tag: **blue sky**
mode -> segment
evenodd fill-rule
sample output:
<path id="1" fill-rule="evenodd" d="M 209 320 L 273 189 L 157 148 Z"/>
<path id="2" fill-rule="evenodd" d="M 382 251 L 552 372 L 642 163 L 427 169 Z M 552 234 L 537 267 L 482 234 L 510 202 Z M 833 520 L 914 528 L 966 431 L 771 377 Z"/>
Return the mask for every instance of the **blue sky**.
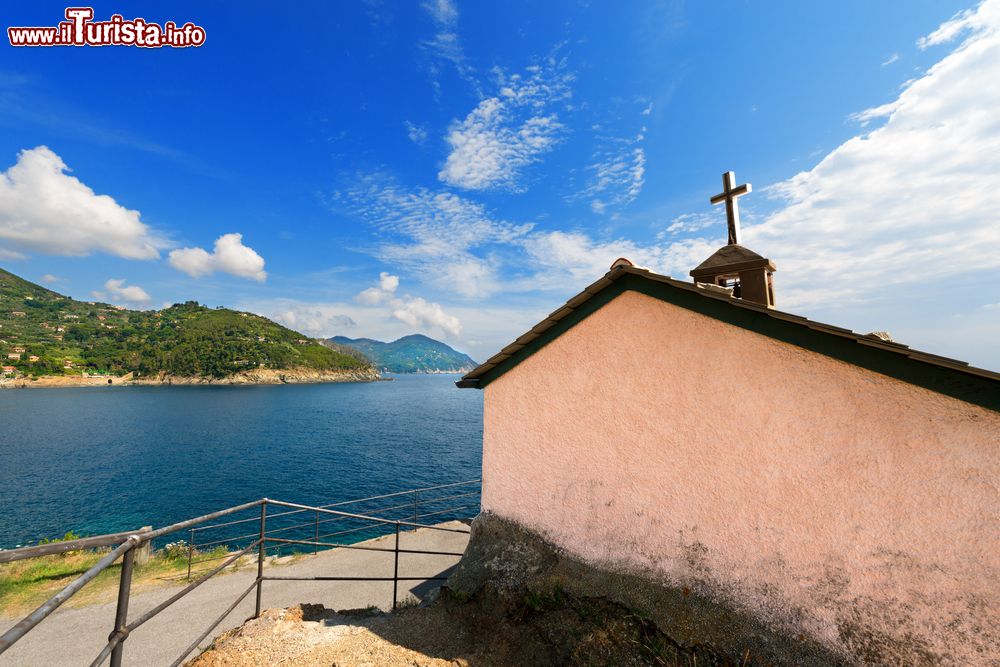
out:
<path id="1" fill-rule="evenodd" d="M 999 243 L 1000 175 L 1000 13 L 996 2 L 816 3 L 788 2 L 397 3 L 372 1 L 286 5 L 280 11 L 251 3 L 97 4 L 96 20 L 118 13 L 159 23 L 192 21 L 206 29 L 206 45 L 190 49 L 80 48 L 0 49 L 0 266 L 77 298 L 100 298 L 147 309 L 190 299 L 260 312 L 310 334 L 390 338 L 420 330 L 483 360 L 602 274 L 619 254 L 679 279 L 726 240 L 723 211 L 708 204 L 727 169 L 755 187 L 741 202 L 745 245 L 775 260 L 778 308 L 862 331 L 888 330 L 902 343 L 1000 369 Z M 3 27 L 56 25 L 66 5 L 26 1 L 5 6 Z"/>

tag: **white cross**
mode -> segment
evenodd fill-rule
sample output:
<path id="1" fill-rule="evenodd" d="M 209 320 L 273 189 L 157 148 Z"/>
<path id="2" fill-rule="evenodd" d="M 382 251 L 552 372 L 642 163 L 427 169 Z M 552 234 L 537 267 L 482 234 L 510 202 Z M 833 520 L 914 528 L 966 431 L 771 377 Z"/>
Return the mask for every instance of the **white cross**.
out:
<path id="1" fill-rule="evenodd" d="M 740 244 L 740 228 L 737 198 L 752 191 L 751 185 L 747 183 L 734 187 L 735 175 L 731 170 L 723 174 L 723 192 L 710 198 L 710 203 L 714 205 L 724 201 L 726 205 L 728 232 L 728 245 Z"/>

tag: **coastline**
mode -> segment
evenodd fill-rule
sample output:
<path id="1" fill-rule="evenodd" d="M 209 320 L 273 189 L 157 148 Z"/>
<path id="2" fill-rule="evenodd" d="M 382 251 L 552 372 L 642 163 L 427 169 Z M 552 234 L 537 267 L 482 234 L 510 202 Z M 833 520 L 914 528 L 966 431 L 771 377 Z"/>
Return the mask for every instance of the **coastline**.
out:
<path id="1" fill-rule="evenodd" d="M 401 375 L 428 375 L 453 374 L 462 375 L 474 369 L 473 368 L 463 369 L 422 370 L 414 371 L 399 371 L 386 368 L 382 368 L 382 373 L 391 373 Z"/>
<path id="2" fill-rule="evenodd" d="M 121 376 L 101 375 L 83 376 L 41 376 L 33 379 L 25 377 L 0 379 L 0 389 L 31 389 L 110 386 L 153 386 L 258 385 L 303 384 L 353 382 L 375 382 L 383 379 L 378 371 L 371 368 L 348 370 L 324 371 L 307 368 L 275 369 L 255 369 L 220 378 L 195 376 L 179 376 L 162 373 L 155 376 L 137 378 L 131 373 Z"/>

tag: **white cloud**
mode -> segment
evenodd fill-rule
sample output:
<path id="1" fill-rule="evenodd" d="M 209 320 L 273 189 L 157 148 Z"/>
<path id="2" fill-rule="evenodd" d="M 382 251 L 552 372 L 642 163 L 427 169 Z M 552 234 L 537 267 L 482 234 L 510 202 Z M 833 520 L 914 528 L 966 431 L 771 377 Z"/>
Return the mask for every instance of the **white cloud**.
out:
<path id="1" fill-rule="evenodd" d="M 897 53 L 893 53 L 881 63 L 882 68 L 892 64 L 896 62 L 900 59 L 900 55 Z"/>
<path id="2" fill-rule="evenodd" d="M 425 127 L 417 125 L 406 119 L 403 124 L 407 131 L 408 139 L 419 146 L 425 144 L 428 137 L 428 133 Z"/>
<path id="3" fill-rule="evenodd" d="M 408 294 L 398 294 L 399 277 L 382 271 L 377 283 L 359 293 L 352 303 L 310 303 L 287 299 L 239 306 L 244 309 L 261 313 L 296 330 L 318 337 L 327 337 L 345 333 L 345 329 L 350 329 L 352 336 L 365 336 L 388 339 L 418 332 L 457 341 L 463 330 L 462 322 L 438 303 Z"/>
<path id="4" fill-rule="evenodd" d="M 461 324 L 458 318 L 447 314 L 440 304 L 429 302 L 420 297 L 414 297 L 408 294 L 401 297 L 396 295 L 399 284 L 399 277 L 382 271 L 377 285 L 366 289 L 357 295 L 356 300 L 365 306 L 387 306 L 395 319 L 414 327 L 430 330 L 439 329 L 449 337 L 457 337 L 461 332 Z"/>
<path id="5" fill-rule="evenodd" d="M 86 256 L 93 252 L 102 252 L 129 259 L 156 259 L 167 244 L 165 239 L 141 221 L 139 212 L 125 208 L 108 195 L 99 195 L 77 178 L 68 174 L 69 169 L 60 157 L 45 145 L 19 152 L 17 163 L 0 175 L 0 249 L 13 258 L 25 251 L 67 256 Z"/>
<path id="6" fill-rule="evenodd" d="M 532 228 L 530 224 L 517 225 L 494 219 L 484 206 L 452 193 L 421 188 L 414 191 L 405 190 L 383 175 L 361 177 L 350 189 L 336 193 L 334 199 L 350 213 L 364 220 L 392 238 L 381 243 L 372 252 L 382 261 L 425 275 L 428 281 L 465 296 L 476 297 L 486 296 L 499 290 L 501 286 L 497 273 L 497 260 L 475 255 L 474 251 L 507 244 L 525 235 Z"/>
<path id="7" fill-rule="evenodd" d="M 1000 0 L 990 0 L 952 26 L 934 33 L 932 42 L 970 30 L 968 38 L 921 77 L 908 84 L 898 98 L 865 113 L 868 120 L 886 118 L 883 126 L 844 142 L 814 168 L 764 190 L 785 203 L 761 223 L 744 226 L 745 244 L 775 260 L 779 267 L 777 289 L 780 307 L 866 331 L 890 327 L 906 343 L 990 365 L 1000 358 L 990 345 L 982 345 L 998 327 L 995 307 L 982 307 L 975 292 L 961 305 L 963 291 L 947 290 L 948 284 L 996 284 L 1000 279 L 1000 226 L 996 222 L 1000 191 L 993 182 L 1000 171 L 1000 127 L 995 113 L 1000 101 Z M 676 217 L 652 246 L 625 239 L 598 240 L 583 232 L 530 230 L 513 242 L 527 254 L 517 260 L 532 273 L 506 282 L 507 289 L 567 291 L 567 286 L 585 284 L 605 272 L 614 258 L 624 255 L 637 264 L 686 280 L 689 271 L 724 243 L 724 226 L 719 210 Z M 673 234 L 709 231 L 711 236 L 669 241 Z M 915 312 L 912 303 L 919 298 L 922 306 Z M 938 314 L 952 318 L 944 325 Z"/>
<path id="8" fill-rule="evenodd" d="M 969 30 L 967 39 L 910 85 L 895 100 L 862 114 L 865 118 L 887 117 L 884 126 L 844 142 L 813 168 L 769 189 L 787 204 L 759 225 L 744 228 L 744 237 L 748 246 L 777 260 L 782 277 L 779 289 L 784 306 L 855 302 L 876 298 L 899 285 L 928 284 L 953 276 L 996 275 L 1000 265 L 1000 226 L 995 213 L 1000 209 L 1000 191 L 995 182 L 1000 169 L 1000 128 L 996 111 L 1000 106 L 1000 1 L 987 0 L 974 11 L 962 13 L 919 42 L 923 45 L 939 44 Z"/>
<path id="9" fill-rule="evenodd" d="M 239 277 L 251 279 L 261 282 L 266 281 L 267 274 L 264 270 L 265 260 L 252 249 L 242 243 L 242 235 L 238 233 L 229 233 L 221 236 L 215 241 L 214 252 L 210 253 L 199 247 L 177 249 L 169 253 L 169 264 L 176 269 L 196 278 L 218 272 L 223 272 Z"/>
<path id="10" fill-rule="evenodd" d="M 980 28 L 989 21 L 990 17 L 982 12 L 982 6 L 978 10 L 971 8 L 959 12 L 929 35 L 920 38 L 917 42 L 918 47 L 923 50 L 933 46 L 951 42 L 966 30 Z"/>
<path id="11" fill-rule="evenodd" d="M 150 295 L 141 287 L 135 285 L 125 286 L 125 279 L 110 279 L 105 282 L 104 286 L 105 292 L 96 291 L 92 292 L 92 296 L 97 299 L 108 299 L 113 302 L 118 303 L 122 302 L 143 305 L 150 303 L 152 299 Z"/>
<path id="12" fill-rule="evenodd" d="M 390 293 L 394 293 L 399 285 L 399 277 L 397 276 L 391 275 L 386 272 L 380 272 L 379 284 L 379 288 L 384 291 Z"/>
<path id="13" fill-rule="evenodd" d="M 482 100 L 463 120 L 453 122 L 446 137 L 450 152 L 438 176 L 443 183 L 469 190 L 486 190 L 499 189 L 516 191 L 522 188 L 521 176 L 526 167 L 538 161 L 557 144 L 564 130 L 553 107 L 570 96 L 569 84 L 572 77 L 565 73 L 562 63 L 550 59 L 545 67 L 529 67 L 526 75 L 507 75 L 496 69 L 498 94 Z"/>
<path id="14" fill-rule="evenodd" d="M 996 112 L 1000 101 L 1000 0 L 988 0 L 971 13 L 967 11 L 920 42 L 927 46 L 966 34 L 964 41 L 918 78 L 908 83 L 895 99 L 855 116 L 865 122 L 880 120 L 880 126 L 844 142 L 813 168 L 763 191 L 779 200 L 778 209 L 760 223 L 744 225 L 745 244 L 778 263 L 777 287 L 779 307 L 865 331 L 889 328 L 902 342 L 987 364 L 999 358 L 985 342 L 997 331 L 996 306 L 983 307 L 982 293 L 974 287 L 1000 283 L 1000 226 L 996 222 L 1000 191 L 993 182 L 1000 171 L 1000 126 Z M 543 229 L 501 221 L 475 202 L 447 193 L 368 184 L 368 192 L 355 200 L 356 211 L 394 237 L 377 248 L 375 254 L 433 282 L 451 273 L 475 276 L 476 289 L 453 283 L 451 291 L 469 296 L 521 292 L 520 302 L 544 300 L 539 316 L 552 309 L 546 292 L 568 294 L 602 275 L 617 256 L 626 256 L 639 265 L 686 280 L 689 271 L 724 243 L 725 226 L 717 209 L 675 218 L 654 244 L 640 244 L 625 238 L 597 238 L 583 231 Z M 525 323 L 494 319 L 495 331 L 485 332 L 472 307 L 464 309 L 444 304 L 450 314 L 462 318 L 463 329 L 484 356 L 498 349 L 481 341 L 507 342 L 525 329 Z M 673 234 L 705 234 L 673 241 Z"/>
<path id="15" fill-rule="evenodd" d="M 726 219 L 721 213 L 721 209 L 714 207 L 711 212 L 695 213 L 686 213 L 674 218 L 666 229 L 658 234 L 658 239 L 664 239 L 672 235 L 684 233 L 690 233 L 710 228 L 721 229 L 726 228 Z"/>
<path id="16" fill-rule="evenodd" d="M 421 5 L 432 17 L 438 25 L 447 27 L 454 26 L 457 22 L 458 16 L 458 12 L 453 2 L 449 0 L 429 0 Z"/>
<path id="17" fill-rule="evenodd" d="M 367 289 L 358 294 L 356 298 L 358 302 L 367 305 L 378 305 L 392 299 L 399 284 L 399 277 L 390 274 L 386 272 L 381 272 L 378 285 Z"/>
<path id="18" fill-rule="evenodd" d="M 483 205 L 450 193 L 419 189 L 409 192 L 381 176 L 362 177 L 355 186 L 334 196 L 349 211 L 392 237 L 370 251 L 382 261 L 402 269 L 443 290 L 460 297 L 482 299 L 501 292 L 566 291 L 567 286 L 592 281 L 607 271 L 612 261 L 623 255 L 649 268 L 682 277 L 725 241 L 717 239 L 689 239 L 675 244 L 646 246 L 627 239 L 596 240 L 581 231 L 537 231 L 531 223 L 517 224 L 495 219 Z M 368 305 L 384 303 L 391 290 L 368 288 L 358 296 L 359 302 Z M 723 233 L 726 225 L 720 224 L 716 231 Z"/>
<path id="19" fill-rule="evenodd" d="M 429 65 L 432 83 L 436 93 L 440 94 L 441 85 L 440 81 L 443 65 L 449 64 L 453 67 L 460 78 L 470 84 L 480 97 L 479 85 L 475 78 L 472 67 L 468 63 L 458 33 L 459 12 L 451 0 L 428 0 L 420 6 L 429 14 L 435 26 L 436 32 L 430 39 L 422 42 L 421 46 L 424 51 L 430 54 L 432 59 Z"/>
<path id="20" fill-rule="evenodd" d="M 871 121 L 890 116 L 898 107 L 899 99 L 891 102 L 854 113 L 849 116 L 850 120 L 857 122 L 863 127 L 867 126 Z"/>
<path id="21" fill-rule="evenodd" d="M 587 167 L 593 174 L 583 196 L 589 198 L 591 210 L 599 214 L 605 213 L 611 208 L 621 208 L 631 203 L 639 195 L 644 184 L 645 166 L 646 160 L 643 148 L 638 145 L 643 139 L 641 134 L 633 139 L 613 141 L 594 156 L 596 161 Z"/>
<path id="22" fill-rule="evenodd" d="M 351 317 L 343 313 L 341 307 L 337 305 L 317 304 L 307 304 L 288 302 L 283 302 L 275 310 L 265 311 L 268 317 L 296 331 L 315 337 L 330 337 L 343 334 L 345 329 L 352 329 L 357 327 L 357 322 Z"/>
<path id="23" fill-rule="evenodd" d="M 40 279 L 42 283 L 49 284 L 53 284 L 61 281 L 62 279 L 52 274 L 44 274 Z"/>
<path id="24" fill-rule="evenodd" d="M 565 290 L 567 285 L 581 286 L 593 281 L 608 271 L 612 262 L 619 257 L 626 257 L 637 265 L 681 279 L 687 279 L 687 272 L 714 252 L 724 241 L 699 238 L 688 239 L 667 245 L 645 245 L 626 239 L 597 241 L 580 232 L 556 232 L 534 233 L 521 243 L 535 272 L 520 285 L 525 291 L 538 289 Z"/>
<path id="25" fill-rule="evenodd" d="M 393 317 L 411 326 L 419 328 L 439 329 L 450 337 L 458 337 L 461 332 L 461 324 L 458 318 L 447 314 L 438 303 L 429 303 L 422 298 L 417 297 L 405 301 L 393 310 Z"/>
<path id="26" fill-rule="evenodd" d="M 373 287 L 365 290 L 358 294 L 356 298 L 357 301 L 362 304 L 372 306 L 381 303 L 384 297 L 384 293 L 377 288 Z"/>
<path id="27" fill-rule="evenodd" d="M 197 278 L 214 272 L 214 256 L 201 248 L 186 248 L 172 251 L 169 256 L 169 264 L 175 268 L 193 277 Z"/>
<path id="28" fill-rule="evenodd" d="M 278 299 L 267 301 L 244 302 L 237 305 L 239 309 L 262 314 L 295 330 L 317 337 L 329 337 L 340 334 L 355 337 L 367 337 L 388 341 L 411 334 L 420 329 L 397 318 L 386 307 L 370 307 L 348 302 L 306 302 L 289 299 Z M 448 338 L 449 344 L 479 360 L 485 359 L 542 319 L 552 309 L 551 299 L 541 298 L 520 303 L 517 307 L 501 307 L 480 303 L 466 307 L 448 307 L 447 312 L 461 322 L 461 336 Z M 425 329 L 426 334 L 439 339 L 445 337 L 437 329 Z"/>
<path id="29" fill-rule="evenodd" d="M 590 174 L 586 187 L 572 198 L 589 200 L 590 209 L 596 214 L 615 213 L 635 200 L 641 192 L 645 182 L 646 155 L 642 145 L 648 128 L 644 125 L 634 135 L 626 137 L 603 134 L 596 137 L 597 147 L 592 156 L 592 163 L 587 166 L 587 170 Z M 654 107 L 652 102 L 639 113 L 643 116 L 648 116 Z"/>

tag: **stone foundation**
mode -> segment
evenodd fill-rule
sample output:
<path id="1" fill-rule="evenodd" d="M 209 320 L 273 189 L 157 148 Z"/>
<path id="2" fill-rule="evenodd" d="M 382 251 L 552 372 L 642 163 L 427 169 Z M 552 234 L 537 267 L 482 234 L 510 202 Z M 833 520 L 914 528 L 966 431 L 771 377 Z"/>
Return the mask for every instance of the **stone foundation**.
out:
<path id="1" fill-rule="evenodd" d="M 668 637 L 682 647 L 703 649 L 723 664 L 828 666 L 853 663 L 804 636 L 775 631 L 756 619 L 698 592 L 668 585 L 651 573 L 609 571 L 585 564 L 523 526 L 490 513 L 484 513 L 473 522 L 471 539 L 463 558 L 447 584 L 453 597 L 469 598 L 487 593 L 503 605 L 505 601 L 516 607 L 527 596 L 550 596 L 555 591 L 562 591 L 577 599 L 600 598 L 620 604 L 651 621 Z"/>

